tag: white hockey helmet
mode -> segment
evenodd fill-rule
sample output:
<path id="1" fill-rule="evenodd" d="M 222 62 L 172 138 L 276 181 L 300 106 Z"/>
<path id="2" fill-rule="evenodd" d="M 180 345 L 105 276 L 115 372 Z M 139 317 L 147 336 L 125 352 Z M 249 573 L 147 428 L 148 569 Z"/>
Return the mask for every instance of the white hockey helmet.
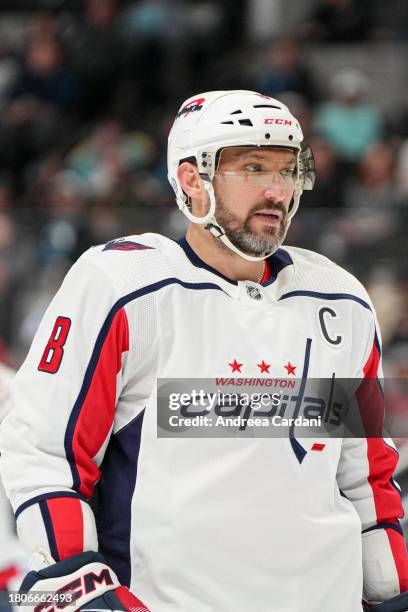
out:
<path id="1" fill-rule="evenodd" d="M 297 171 L 292 205 L 288 214 L 288 222 L 293 217 L 298 207 L 301 193 L 305 189 L 312 189 L 315 179 L 314 160 L 310 147 L 303 146 L 303 135 L 299 123 L 286 106 L 277 100 L 259 93 L 243 90 L 213 91 L 195 95 L 184 102 L 179 109 L 169 135 L 168 150 L 168 179 L 175 192 L 178 207 L 191 222 L 206 225 L 209 230 L 227 246 L 246 260 L 259 262 L 272 254 L 268 252 L 261 256 L 251 256 L 237 248 L 229 239 L 216 219 L 216 201 L 212 182 L 221 150 L 231 146 L 286 147 L 297 152 Z M 195 158 L 199 172 L 209 196 L 210 206 L 207 214 L 201 218 L 192 213 L 190 203 L 179 182 L 177 172 L 180 162 Z"/>

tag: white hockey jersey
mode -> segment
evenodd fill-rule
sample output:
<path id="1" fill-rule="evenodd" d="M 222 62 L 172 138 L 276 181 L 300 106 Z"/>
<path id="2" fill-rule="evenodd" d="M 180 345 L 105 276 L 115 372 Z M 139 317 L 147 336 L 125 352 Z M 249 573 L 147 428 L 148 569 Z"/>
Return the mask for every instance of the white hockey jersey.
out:
<path id="1" fill-rule="evenodd" d="M 56 561 L 97 546 L 119 577 L 154 612 L 361 612 L 364 565 L 366 592 L 386 598 L 408 587 L 405 545 L 397 519 L 402 515 L 401 497 L 391 477 L 398 458 L 392 443 L 379 439 L 329 439 L 313 450 L 313 440 L 245 438 L 164 439 L 157 436 L 156 378 L 271 377 L 359 378 L 377 376 L 380 366 L 380 348 L 372 306 L 362 285 L 352 276 L 322 256 L 297 248 L 283 248 L 268 259 L 272 275 L 264 285 L 227 279 L 201 261 L 185 240 L 176 242 L 152 233 L 114 241 L 88 250 L 71 269 L 45 315 L 26 360 L 13 382 L 13 409 L 4 426 L 1 441 L 4 482 L 16 513 L 20 537 L 27 548 L 47 547 Z"/>

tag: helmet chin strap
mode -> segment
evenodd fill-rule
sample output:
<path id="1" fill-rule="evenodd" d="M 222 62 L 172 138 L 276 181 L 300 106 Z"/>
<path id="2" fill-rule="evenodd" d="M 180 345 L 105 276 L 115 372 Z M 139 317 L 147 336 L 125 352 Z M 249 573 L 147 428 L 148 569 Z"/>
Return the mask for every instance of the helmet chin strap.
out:
<path id="1" fill-rule="evenodd" d="M 270 252 L 262 256 L 252 256 L 248 254 L 241 250 L 232 243 L 225 233 L 222 227 L 216 221 L 215 216 L 213 218 L 206 228 L 218 239 L 226 246 L 232 251 L 239 256 L 247 261 L 256 262 L 260 262 L 264 260 L 270 256 L 273 252 Z"/>
<path id="2" fill-rule="evenodd" d="M 227 236 L 224 229 L 218 223 L 215 216 L 216 208 L 216 201 L 214 189 L 211 180 L 204 180 L 204 186 L 209 196 L 210 205 L 208 213 L 202 217 L 198 217 L 192 213 L 188 206 L 184 196 L 177 197 L 177 202 L 180 209 L 190 222 L 202 225 L 206 224 L 208 230 L 227 247 L 233 252 L 247 261 L 256 262 L 260 262 L 271 256 L 282 244 L 291 221 L 298 208 L 302 190 L 299 183 L 296 185 L 293 197 L 293 206 L 287 217 L 288 221 L 285 234 L 276 248 L 269 252 L 261 256 L 254 256 L 250 255 L 236 247 Z"/>

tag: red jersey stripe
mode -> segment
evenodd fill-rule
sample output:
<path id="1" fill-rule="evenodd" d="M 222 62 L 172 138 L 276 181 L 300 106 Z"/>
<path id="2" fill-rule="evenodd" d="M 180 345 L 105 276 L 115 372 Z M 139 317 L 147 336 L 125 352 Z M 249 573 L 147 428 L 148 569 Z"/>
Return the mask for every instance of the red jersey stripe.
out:
<path id="1" fill-rule="evenodd" d="M 398 460 L 397 454 L 393 449 L 386 445 L 382 438 L 367 438 L 367 454 L 369 466 L 369 472 L 368 481 L 372 489 L 376 513 L 377 522 L 384 522 L 389 521 L 396 517 L 403 517 L 403 512 L 400 494 L 392 484 L 391 479 L 396 467 Z"/>
<path id="2" fill-rule="evenodd" d="M 382 390 L 378 378 L 378 373 L 380 362 L 380 354 L 377 342 L 374 341 L 371 352 L 363 369 L 364 377 L 356 393 L 356 396 L 365 432 L 369 438 L 377 437 L 382 439 L 383 435 L 384 415 L 384 400 Z"/>
<path id="3" fill-rule="evenodd" d="M 83 516 L 80 499 L 65 497 L 63 498 L 53 498 L 46 501 L 53 527 L 56 545 L 60 561 L 74 555 L 83 552 L 84 542 L 84 535 Z"/>
<path id="4" fill-rule="evenodd" d="M 129 350 L 129 334 L 127 317 L 123 307 L 115 315 L 101 351 L 87 394 L 82 406 L 76 425 L 73 437 L 73 451 L 81 483 L 78 491 L 88 498 L 92 495 L 94 486 L 100 476 L 100 471 L 92 459 L 99 451 L 109 432 L 114 418 L 116 402 L 116 384 L 117 374 L 121 368 L 122 353 Z"/>
<path id="5" fill-rule="evenodd" d="M 403 512 L 400 494 L 392 484 L 391 479 L 397 465 L 398 459 L 397 453 L 383 441 L 384 402 L 381 388 L 377 381 L 380 358 L 378 344 L 375 338 L 370 355 L 364 367 L 364 378 L 367 382 L 362 384 L 357 393 L 357 397 L 363 422 L 371 421 L 368 430 L 370 434 L 367 438 L 367 455 L 369 466 L 368 481 L 372 489 L 376 513 L 377 522 L 391 521 L 397 517 L 403 516 Z M 372 437 L 374 429 L 378 433 L 378 437 Z"/>

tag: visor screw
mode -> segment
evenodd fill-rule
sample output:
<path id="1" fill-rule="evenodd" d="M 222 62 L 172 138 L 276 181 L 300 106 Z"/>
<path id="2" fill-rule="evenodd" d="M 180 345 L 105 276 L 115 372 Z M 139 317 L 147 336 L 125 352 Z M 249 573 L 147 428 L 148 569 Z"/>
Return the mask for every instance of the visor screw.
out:
<path id="1" fill-rule="evenodd" d="M 265 136 L 266 139 L 270 139 L 270 134 L 268 133 L 266 133 Z"/>
<path id="2" fill-rule="evenodd" d="M 293 139 L 293 135 L 289 135 L 288 138 L 288 139 L 292 141 Z"/>
<path id="3" fill-rule="evenodd" d="M 207 162 L 205 161 L 203 161 L 202 164 L 203 167 L 207 167 Z"/>
<path id="4" fill-rule="evenodd" d="M 202 155 L 203 158 L 206 158 L 207 157 L 207 153 L 205 152 L 203 152 Z"/>

